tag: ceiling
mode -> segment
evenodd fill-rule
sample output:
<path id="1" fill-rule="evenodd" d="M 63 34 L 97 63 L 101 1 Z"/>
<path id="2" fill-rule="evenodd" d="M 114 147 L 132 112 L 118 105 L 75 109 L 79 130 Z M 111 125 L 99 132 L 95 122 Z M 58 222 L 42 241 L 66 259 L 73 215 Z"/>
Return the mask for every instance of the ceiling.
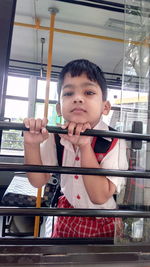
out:
<path id="1" fill-rule="evenodd" d="M 44 52 L 43 57 L 43 63 L 47 64 L 49 34 L 49 30 L 42 30 L 16 25 L 17 22 L 34 25 L 37 18 L 40 22 L 40 25 L 49 27 L 50 23 L 50 13 L 48 10 L 49 7 L 56 7 L 59 11 L 56 15 L 55 24 L 55 28 L 78 32 L 86 33 L 99 36 L 100 37 L 95 38 L 84 36 L 80 36 L 66 33 L 54 32 L 53 55 L 52 65 L 64 66 L 69 61 L 76 58 L 86 58 L 96 63 L 102 68 L 104 72 L 117 73 L 122 73 L 123 59 L 123 42 L 118 40 L 119 39 L 124 40 L 124 13 L 114 11 L 115 7 L 111 6 L 113 10 L 107 10 L 102 8 L 79 5 L 79 2 L 92 4 L 101 1 L 81 1 L 75 0 L 76 4 L 68 3 L 72 1 L 38 0 L 17 0 L 15 20 L 15 25 L 14 25 L 10 59 L 11 58 L 17 60 L 35 62 L 41 63 L 41 48 L 42 50 L 41 38 L 45 38 L 45 42 L 43 48 Z M 123 4 L 125 0 L 112 0 L 111 3 L 114 4 L 118 3 Z M 11 65 L 15 65 L 17 63 L 11 61 Z M 102 1 L 107 3 L 109 1 Z"/>

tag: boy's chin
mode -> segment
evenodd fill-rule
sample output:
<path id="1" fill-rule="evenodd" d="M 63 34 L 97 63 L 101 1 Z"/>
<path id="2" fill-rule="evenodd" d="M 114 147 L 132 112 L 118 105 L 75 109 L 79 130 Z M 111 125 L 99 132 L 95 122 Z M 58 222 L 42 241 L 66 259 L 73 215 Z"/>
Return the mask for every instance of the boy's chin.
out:
<path id="1" fill-rule="evenodd" d="M 72 119 L 74 120 L 70 120 L 70 122 L 73 122 L 78 124 L 79 123 L 83 124 L 88 122 L 86 121 L 88 120 L 82 119 Z"/>

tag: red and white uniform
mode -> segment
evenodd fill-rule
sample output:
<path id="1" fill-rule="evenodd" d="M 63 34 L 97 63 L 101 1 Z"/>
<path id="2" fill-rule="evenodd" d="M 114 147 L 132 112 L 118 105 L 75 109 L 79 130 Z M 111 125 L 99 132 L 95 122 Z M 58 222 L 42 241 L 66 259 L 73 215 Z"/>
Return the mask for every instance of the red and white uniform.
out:
<path id="1" fill-rule="evenodd" d="M 96 237 L 113 236 L 114 232 L 114 218 L 104 218 L 82 217 L 61 217 L 63 216 L 57 218 L 56 227 L 55 225 L 54 230 L 53 237 Z M 62 174 L 61 177 L 61 189 L 64 195 L 64 196 L 59 199 L 58 208 L 81 208 L 104 209 L 116 209 L 116 203 L 113 196 L 106 202 L 100 205 L 92 203 L 86 191 L 82 177 L 82 175 Z M 100 164 L 100 168 L 109 169 L 119 169 L 126 170 L 128 166 L 126 155 L 126 145 L 125 140 L 119 138 L 115 145 L 102 159 Z M 49 137 L 41 146 L 41 153 L 42 161 L 44 165 L 58 165 L 57 161 L 55 141 L 52 133 Z M 80 167 L 80 152 L 78 148 L 75 152 L 71 143 L 61 137 L 61 143 L 64 147 L 63 157 L 63 161 L 62 166 L 75 167 Z M 110 176 L 106 177 L 115 184 L 116 188 L 116 193 L 120 193 L 121 190 L 125 184 L 125 178 L 116 177 Z M 101 120 L 94 128 L 98 130 L 109 130 L 107 125 Z M 111 138 L 104 138 L 106 139 L 111 142 Z"/>

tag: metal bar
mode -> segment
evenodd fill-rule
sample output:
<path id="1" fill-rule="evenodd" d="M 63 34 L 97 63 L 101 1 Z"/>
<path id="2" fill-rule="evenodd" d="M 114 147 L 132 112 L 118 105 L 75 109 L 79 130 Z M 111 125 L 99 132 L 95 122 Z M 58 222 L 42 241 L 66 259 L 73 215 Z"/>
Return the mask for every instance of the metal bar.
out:
<path id="1" fill-rule="evenodd" d="M 20 63 L 25 63 L 30 64 L 33 65 L 31 64 L 36 65 L 40 65 L 41 63 L 31 61 L 19 60 L 13 59 L 9 59 L 9 61 Z M 105 72 L 103 73 L 106 74 L 111 75 L 116 76 L 114 75 L 122 77 L 122 74 L 117 73 Z M 52 65 L 52 67 L 57 68 L 63 68 L 63 66 L 57 65 Z M 134 75 L 131 77 L 138 79 L 139 77 L 138 76 L 134 76 Z M 130 77 L 130 75 L 125 75 L 126 77 Z M 46 66 L 48 65 L 43 63 L 44 66 Z"/>
<path id="2" fill-rule="evenodd" d="M 150 177 L 150 171 L 141 171 L 121 170 L 104 169 L 94 168 L 90 168 L 70 167 L 60 167 L 56 166 L 40 165 L 35 165 L 15 164 L 0 164 L 0 171 L 26 172 L 48 173 L 52 173 L 69 174 L 77 174 L 84 175 L 89 174 L 87 175 L 106 176 L 110 176 L 125 177 L 129 177 L 149 179 Z"/>
<path id="3" fill-rule="evenodd" d="M 40 77 L 42 80 L 43 76 L 43 62 L 44 48 L 45 38 L 41 38 L 41 59 L 40 72 Z"/>
<path id="4" fill-rule="evenodd" d="M 83 217 L 86 216 L 90 217 L 94 216 L 99 217 L 118 217 L 145 218 L 150 218 L 150 211 L 136 210 L 129 210 L 105 209 L 78 209 L 72 208 L 74 209 L 69 209 L 63 208 L 65 209 L 57 208 L 32 208 L 28 207 L 24 208 L 18 207 L 0 207 L 0 216 L 4 216 L 8 215 L 13 216 L 59 216 L 79 216 Z"/>
<path id="5" fill-rule="evenodd" d="M 111 252 L 115 253 L 126 252 L 138 252 L 142 253 L 143 252 L 148 253 L 150 252 L 150 248 L 149 244 L 145 244 L 140 242 L 139 243 L 135 243 L 128 245 L 114 245 L 110 243 L 106 246 L 103 245 L 103 240 L 108 239 L 106 238 L 36 238 L 38 239 L 30 238 L 24 238 L 14 239 L 10 238 L 4 239 L 5 238 L 0 238 L 0 244 L 5 245 L 15 245 L 10 247 L 1 246 L 0 248 L 0 252 L 1 254 L 6 253 L 25 253 L 29 255 L 32 253 L 43 253 L 47 255 L 50 255 L 50 248 L 52 252 L 51 254 L 56 253 L 59 255 L 60 253 L 64 252 L 64 254 L 76 253 L 78 255 L 81 253 L 107 253 L 109 254 Z M 56 244 L 60 246 L 50 247 L 50 246 Z M 70 244 L 75 244 L 79 246 L 70 246 Z M 98 242 L 94 243 L 95 239 Z M 35 245 L 32 248 L 31 245 Z M 143 267 L 143 264 L 139 266 Z M 39 246 L 39 245 L 44 245 L 40 247 Z M 100 266 L 99 264 L 95 266 Z M 28 245 L 29 246 L 24 246 L 24 245 Z M 89 246 L 86 245 L 89 244 Z M 95 246 L 92 245 L 95 244 Z M 81 240 L 81 245 L 80 243 Z M 83 265 L 86 266 L 88 265 Z M 94 265 L 89 265 L 92 266 Z"/>
<path id="6" fill-rule="evenodd" d="M 16 5 L 17 0 L 7 0 L 5 1 L 0 1 L 0 50 L 0 117 L 4 117 L 5 105 L 5 100 L 7 84 L 8 73 L 9 59 L 10 55 L 11 45 L 13 30 L 14 19 L 15 15 Z M 0 145 L 1 147 L 2 135 L 2 131 L 0 131 Z"/>
<path id="7" fill-rule="evenodd" d="M 39 68 L 35 68 L 23 67 L 13 65 L 9 65 L 9 69 L 10 67 L 12 70 L 12 67 L 15 71 L 19 69 L 29 71 L 35 71 L 39 72 L 41 70 Z"/>
<path id="8" fill-rule="evenodd" d="M 15 96 L 11 95 L 7 95 L 7 99 L 18 100 L 24 101 L 28 101 L 30 99 L 27 97 Z"/>
<path id="9" fill-rule="evenodd" d="M 124 4 L 111 2 L 107 0 L 108 1 L 104 0 L 93 0 L 95 1 L 90 0 L 86 0 L 86 1 L 91 2 L 93 2 L 110 6 L 117 7 L 123 9 L 125 9 L 125 5 Z M 128 5 L 131 6 L 129 7 L 136 11 L 138 8 L 140 9 L 139 5 L 130 5 L 132 4 Z M 142 8 L 143 11 L 148 13 L 149 11 L 150 13 L 150 9 L 146 8 Z M 143 0 L 146 1 L 150 1 L 148 0 Z M 60 0 L 59 0 L 57 1 L 62 1 Z M 134 15 L 136 15 L 135 13 Z"/>
<path id="10" fill-rule="evenodd" d="M 102 5 L 98 4 L 85 2 L 81 1 L 69 0 L 57 0 L 55 1 L 62 2 L 66 2 L 72 4 L 84 6 L 91 7 L 93 8 L 102 9 L 115 12 L 124 13 L 124 8 L 117 6 L 119 7 L 114 7 L 107 5 L 106 6 L 107 2 L 106 1 L 105 5 L 101 4 Z"/>
<path id="11" fill-rule="evenodd" d="M 107 1 L 99 1 L 101 0 L 93 1 L 91 0 L 91 3 L 89 3 L 87 1 L 89 1 L 89 0 L 86 1 L 86 2 L 80 1 L 78 0 L 79 1 L 73 0 L 55 0 L 59 2 L 64 2 L 77 5 L 86 6 L 94 8 L 107 10 L 110 11 L 123 13 L 125 12 L 124 7 L 125 6 L 121 6 L 121 4 L 117 6 L 117 3 L 115 3 Z M 138 8 L 139 10 L 139 6 L 130 5 L 130 8 L 132 8 L 132 10 L 136 12 L 131 15 L 137 15 L 136 11 L 137 11 Z M 143 11 L 147 13 L 147 17 L 149 13 L 149 9 L 144 8 Z M 94 4 L 96 3 L 100 3 L 98 4 Z M 95 3 L 93 3 L 94 1 Z"/>
<path id="12" fill-rule="evenodd" d="M 49 37 L 49 41 L 48 54 L 47 65 L 46 82 L 46 91 L 45 96 L 44 113 L 44 117 L 46 117 L 47 119 L 48 113 L 48 106 L 49 98 L 50 84 L 51 76 L 52 60 L 52 52 L 53 48 L 54 32 L 54 26 L 56 13 L 59 11 L 55 8 L 56 9 L 52 8 L 48 10 L 51 12 L 50 20 Z"/>
<path id="13" fill-rule="evenodd" d="M 33 64 L 34 65 L 41 65 L 41 63 L 37 62 L 30 61 L 20 60 L 13 59 L 9 59 L 9 61 L 20 63 L 32 64 L 31 65 Z M 55 65 L 52 64 L 52 67 L 61 68 L 63 68 L 63 66 Z M 47 64 L 43 63 L 43 66 L 47 66 Z M 116 75 L 118 74 L 114 74 L 112 75 Z M 121 74 L 118 75 L 123 76 Z"/>
<path id="14" fill-rule="evenodd" d="M 100 4 L 109 5 L 115 7 L 123 8 L 123 10 L 125 6 L 124 5 L 124 4 L 112 2 L 107 0 L 107 3 L 106 0 L 87 0 L 85 1 L 92 2 Z M 60 1 L 62 0 L 58 0 Z"/>
<path id="15" fill-rule="evenodd" d="M 0 238 L 0 266 L 14 266 L 38 266 L 42 267 L 51 266 L 112 266 L 145 267 L 149 267 L 150 257 L 150 249 L 149 244 L 146 245 L 142 242 L 132 244 L 122 245 L 117 245 L 109 244 L 105 245 L 105 243 L 101 242 L 100 243 L 101 238 L 97 238 L 99 242 L 95 244 L 90 242 L 90 237 L 86 243 L 82 243 L 82 239 L 75 238 L 73 243 L 69 238 L 60 239 L 60 238 L 55 239 L 47 238 L 47 240 L 44 238 L 37 239 L 31 238 L 15 238 L 17 239 L 11 238 Z"/>
<path id="16" fill-rule="evenodd" d="M 70 249 L 69 245 L 82 245 L 82 249 L 83 247 L 83 245 L 94 245 L 94 248 L 96 244 L 103 244 L 112 245 L 115 243 L 114 242 L 113 238 L 89 238 L 41 238 L 37 237 L 36 239 L 34 238 L 24 238 L 20 237 L 19 239 L 17 238 L 12 238 L 6 237 L 8 238 L 0 238 L 0 245 L 2 245 L 0 248 L 0 255 L 1 253 L 2 255 L 3 245 L 13 245 L 13 250 L 14 246 L 17 246 L 17 252 L 21 251 L 22 254 L 22 248 L 19 246 L 24 245 L 29 245 L 27 246 L 34 245 L 34 249 L 35 251 L 37 247 L 37 253 L 39 253 L 39 245 L 41 246 L 42 244 L 42 249 L 43 251 L 43 246 L 46 245 L 45 250 L 44 248 L 46 254 L 47 248 L 50 251 L 47 245 L 64 245 L 67 246 L 67 250 Z M 31 246 L 29 252 L 27 253 L 31 253 Z M 62 247 L 62 251 L 64 250 L 64 246 Z M 87 249 L 87 246 L 84 248 Z M 6 249 L 5 252 L 6 254 Z"/>
<path id="17" fill-rule="evenodd" d="M 46 88 L 45 93 L 44 110 L 44 117 L 47 118 L 48 116 L 48 107 L 49 101 L 50 83 L 51 77 L 52 61 L 53 39 L 54 41 L 54 28 L 55 18 L 57 11 L 57 9 L 55 8 L 49 8 L 50 14 L 51 12 L 50 21 L 49 39 L 48 54 L 47 64 L 46 79 Z M 34 237 L 38 237 L 40 225 L 40 217 L 38 216 L 35 217 L 34 232 Z M 36 208 L 40 208 L 41 206 L 41 198 L 42 188 L 38 188 L 36 203 Z"/>
<path id="18" fill-rule="evenodd" d="M 85 33 L 73 31 L 67 30 L 56 28 L 54 28 L 54 31 L 60 33 L 69 34 L 79 36 L 92 38 L 104 40 L 109 41 L 125 43 L 126 42 L 125 40 L 112 37 L 103 36 L 92 34 Z M 23 27 L 41 30 L 48 30 L 51 28 L 44 26 L 31 24 L 19 22 L 14 22 L 14 25 L 18 26 L 22 26 Z M 144 41 L 131 41 L 131 44 L 136 45 L 149 47 L 149 43 Z"/>
<path id="19" fill-rule="evenodd" d="M 130 140 L 141 140 L 150 142 L 150 135 L 133 133 L 126 133 L 114 131 L 107 131 L 97 130 L 91 129 L 93 130 L 87 130 L 83 133 L 81 133 L 81 135 L 88 136 L 96 136 L 109 137 L 113 137 Z M 0 130 L 9 130 L 11 129 L 15 130 L 28 131 L 29 129 L 25 127 L 26 126 L 22 123 L 18 123 L 6 122 L 0 121 Z M 68 133 L 67 130 L 61 129 L 63 128 L 52 126 L 46 126 L 48 132 L 53 133 L 67 134 Z"/>
<path id="20" fill-rule="evenodd" d="M 73 31 L 67 30 L 62 29 L 54 28 L 55 33 L 56 32 L 68 34 L 80 36 L 99 39 L 110 41 L 116 42 L 120 42 L 124 43 L 124 40 L 122 39 L 115 38 L 111 37 L 103 36 L 92 34 L 85 33 Z M 20 22 L 14 22 L 14 25 L 19 26 L 30 28 L 36 29 L 38 28 L 40 30 L 49 30 L 49 27 L 39 25 L 37 28 L 37 26 L 33 24 L 29 24 Z M 136 44 L 141 44 L 141 42 L 134 41 L 131 43 Z"/>

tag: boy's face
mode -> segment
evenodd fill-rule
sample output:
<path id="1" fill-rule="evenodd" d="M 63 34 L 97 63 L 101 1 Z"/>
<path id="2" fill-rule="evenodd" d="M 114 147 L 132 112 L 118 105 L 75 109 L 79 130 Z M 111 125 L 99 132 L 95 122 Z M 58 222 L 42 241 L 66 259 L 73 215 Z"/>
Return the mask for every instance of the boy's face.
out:
<path id="1" fill-rule="evenodd" d="M 110 105 L 108 101 L 103 101 L 102 98 L 102 92 L 100 86 L 96 83 L 98 82 L 91 81 L 87 78 L 86 74 L 82 74 L 81 76 L 72 77 L 69 73 L 65 76 L 61 91 L 60 100 L 60 104 L 58 104 L 57 108 L 58 114 L 63 116 L 63 118 L 67 121 L 72 121 L 78 123 L 84 123 L 89 122 L 92 128 L 98 123 L 102 114 L 108 114 L 110 109 Z"/>

